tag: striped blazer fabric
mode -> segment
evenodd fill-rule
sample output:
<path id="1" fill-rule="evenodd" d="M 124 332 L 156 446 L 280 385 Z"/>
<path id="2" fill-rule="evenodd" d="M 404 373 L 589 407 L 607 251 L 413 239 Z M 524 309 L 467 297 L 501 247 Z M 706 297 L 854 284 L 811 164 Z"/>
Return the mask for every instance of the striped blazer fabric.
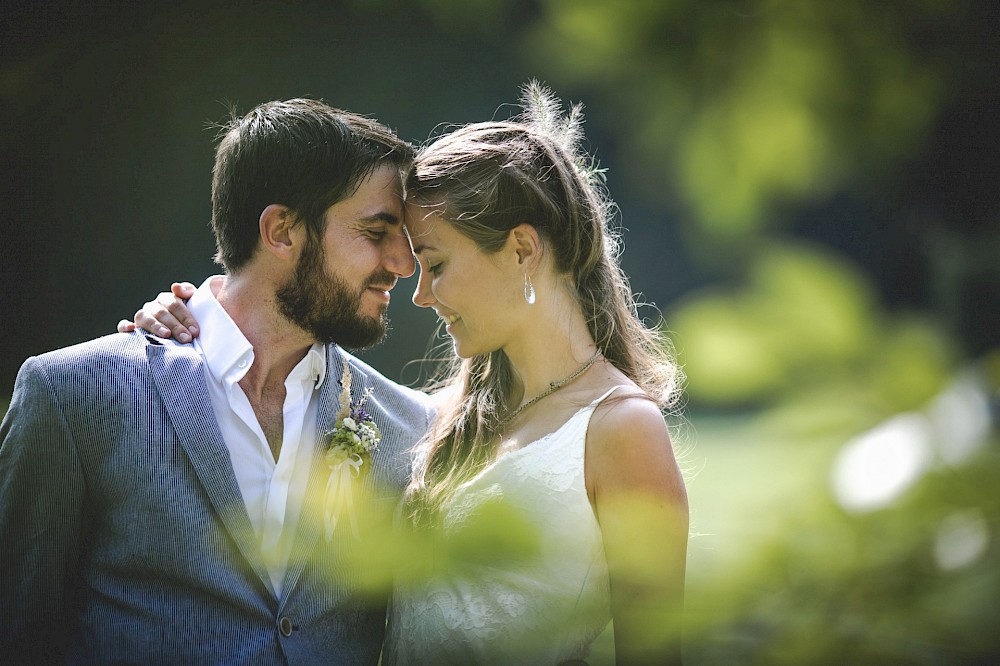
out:
<path id="1" fill-rule="evenodd" d="M 349 529 L 340 529 L 327 541 L 320 516 L 304 509 L 280 598 L 275 596 L 207 393 L 203 363 L 194 348 L 140 333 L 116 334 L 28 359 L 19 371 L 10 407 L 0 426 L 0 661 L 7 663 L 271 664 L 376 664 L 385 628 L 385 593 L 360 588 L 357 558 L 349 557 L 356 543 Z M 410 449 L 427 430 L 432 415 L 426 395 L 395 384 L 335 345 L 327 345 L 327 376 L 320 390 L 317 433 L 334 426 L 344 362 L 350 364 L 354 397 L 371 388 L 366 408 L 383 434 L 365 480 L 372 501 L 393 508 L 410 476 Z M 328 471 L 318 446 L 309 493 L 325 485 Z"/>

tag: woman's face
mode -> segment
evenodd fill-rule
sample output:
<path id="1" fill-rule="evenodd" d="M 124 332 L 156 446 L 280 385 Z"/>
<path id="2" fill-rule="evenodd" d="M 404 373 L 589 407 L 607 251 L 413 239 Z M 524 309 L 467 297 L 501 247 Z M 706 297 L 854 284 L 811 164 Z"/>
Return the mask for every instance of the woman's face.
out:
<path id="1" fill-rule="evenodd" d="M 412 300 L 418 307 L 433 308 L 446 325 L 446 330 L 453 338 L 456 355 L 466 358 L 495 351 L 508 343 L 517 319 L 516 315 L 524 305 L 521 288 L 523 276 L 519 270 L 515 251 L 507 247 L 494 254 L 486 254 L 470 239 L 459 232 L 438 214 L 412 203 L 407 205 L 406 225 L 419 266 L 419 279 Z"/>

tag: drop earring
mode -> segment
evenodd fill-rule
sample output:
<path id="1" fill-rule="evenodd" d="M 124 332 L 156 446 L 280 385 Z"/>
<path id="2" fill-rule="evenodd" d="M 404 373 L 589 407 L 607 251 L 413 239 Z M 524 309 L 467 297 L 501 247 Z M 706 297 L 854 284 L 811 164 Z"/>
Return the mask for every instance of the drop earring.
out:
<path id="1" fill-rule="evenodd" d="M 536 292 L 529 275 L 525 272 L 524 293 L 524 297 L 527 304 L 530 305 L 534 304 L 536 300 Z"/>

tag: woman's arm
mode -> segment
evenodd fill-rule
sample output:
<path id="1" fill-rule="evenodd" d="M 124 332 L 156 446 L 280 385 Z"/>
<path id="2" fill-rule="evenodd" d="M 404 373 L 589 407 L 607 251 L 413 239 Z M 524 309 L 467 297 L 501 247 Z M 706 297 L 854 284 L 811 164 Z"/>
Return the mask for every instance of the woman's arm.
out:
<path id="1" fill-rule="evenodd" d="M 595 412 L 588 434 L 586 472 L 588 489 L 601 527 L 609 569 L 617 664 L 680 664 L 685 571 L 689 521 L 687 497 L 683 479 L 674 455 L 665 421 L 655 404 L 642 398 L 627 398 L 617 402 L 613 398 Z"/>
<path id="2" fill-rule="evenodd" d="M 133 321 L 122 320 L 118 323 L 117 330 L 122 333 L 130 332 L 140 328 L 163 338 L 173 337 L 180 342 L 187 343 L 199 334 L 197 323 L 187 308 L 185 302 L 193 296 L 196 290 L 195 286 L 188 282 L 175 283 L 171 284 L 171 292 L 162 292 L 152 301 L 145 303 L 142 308 L 135 313 Z"/>

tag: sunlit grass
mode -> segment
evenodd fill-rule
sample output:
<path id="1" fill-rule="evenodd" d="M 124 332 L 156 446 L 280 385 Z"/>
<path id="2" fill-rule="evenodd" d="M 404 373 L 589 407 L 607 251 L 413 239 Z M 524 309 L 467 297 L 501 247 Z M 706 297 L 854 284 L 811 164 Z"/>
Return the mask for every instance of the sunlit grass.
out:
<path id="1" fill-rule="evenodd" d="M 688 459 L 693 534 L 689 551 L 687 634 L 688 663 L 861 663 L 957 664 L 975 662 L 999 652 L 1000 644 L 989 620 L 1000 610 L 1000 499 L 993 490 L 1000 477 L 1000 441 L 995 430 L 980 429 L 975 450 L 958 463 L 949 462 L 948 435 L 932 427 L 939 398 L 904 422 L 921 428 L 896 428 L 891 418 L 872 432 L 880 435 L 854 441 L 877 447 L 890 435 L 898 444 L 921 443 L 925 456 L 917 469 L 905 457 L 874 454 L 882 473 L 861 469 L 853 482 L 877 485 L 900 470 L 913 472 L 875 502 L 841 506 L 834 491 L 834 470 L 852 436 L 849 429 L 829 427 L 811 431 L 798 427 L 810 414 L 778 419 L 767 413 L 721 418 L 694 415 Z"/>
<path id="2" fill-rule="evenodd" d="M 689 569 L 689 583 L 694 590 L 721 574 L 725 575 L 746 560 L 749 553 L 782 534 L 790 510 L 812 501 L 824 492 L 829 465 L 838 448 L 831 442 L 803 442 L 777 438 L 753 416 L 711 418 L 694 415 L 688 459 L 689 475 L 688 488 L 692 518 Z"/>

